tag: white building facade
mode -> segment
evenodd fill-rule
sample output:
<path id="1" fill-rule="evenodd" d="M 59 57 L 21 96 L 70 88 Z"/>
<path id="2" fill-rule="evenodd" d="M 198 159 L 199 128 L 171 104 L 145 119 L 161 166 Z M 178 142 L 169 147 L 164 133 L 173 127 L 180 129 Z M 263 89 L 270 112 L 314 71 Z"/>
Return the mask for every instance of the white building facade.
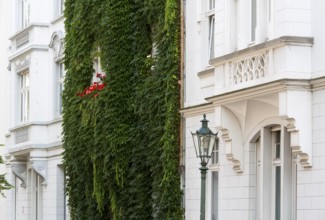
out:
<path id="1" fill-rule="evenodd" d="M 7 220 L 29 220 L 33 219 L 56 220 L 68 219 L 68 212 L 66 206 L 66 199 L 64 191 L 64 171 L 62 165 L 62 138 L 61 133 L 62 115 L 61 117 L 62 108 L 61 95 L 65 71 L 63 63 L 64 37 L 64 19 L 63 15 L 64 5 L 64 0 L 52 0 L 48 1 L 38 0 L 14 0 L 7 3 L 8 16 L 7 20 L 10 24 L 9 36 L 10 44 L 7 55 L 7 68 L 8 66 L 6 89 L 8 91 L 6 129 L 6 161 L 8 180 L 16 187 L 7 193 Z"/>
<path id="2" fill-rule="evenodd" d="M 209 167 L 207 180 L 206 205 L 206 220 L 288 220 L 292 219 L 305 220 L 309 219 L 318 220 L 325 219 L 325 62 L 322 61 L 325 54 L 325 32 L 323 28 L 325 21 L 325 2 L 320 0 L 190 0 L 183 1 L 185 13 L 184 100 L 184 107 L 181 111 L 183 119 L 184 135 L 184 158 L 185 174 L 184 183 L 185 219 L 196 220 L 200 218 L 200 193 L 201 183 L 199 167 L 200 160 L 196 157 L 191 134 L 201 127 L 202 114 L 207 114 L 210 129 L 214 132 L 218 132 L 218 143 L 215 147 Z"/>

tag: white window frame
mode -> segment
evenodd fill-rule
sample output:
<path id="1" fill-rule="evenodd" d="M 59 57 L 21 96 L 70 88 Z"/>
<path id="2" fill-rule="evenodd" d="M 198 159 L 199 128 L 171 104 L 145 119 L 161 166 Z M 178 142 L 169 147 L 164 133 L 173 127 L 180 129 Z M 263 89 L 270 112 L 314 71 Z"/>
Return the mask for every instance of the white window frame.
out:
<path id="1" fill-rule="evenodd" d="M 54 0 L 54 5 L 55 15 L 56 19 L 57 17 L 61 17 L 64 13 L 65 5 L 65 0 Z"/>
<path id="2" fill-rule="evenodd" d="M 208 19 L 208 26 L 209 30 L 208 35 L 208 55 L 209 59 L 213 59 L 215 54 L 214 42 L 215 38 L 215 4 L 215 0 L 209 0 L 208 5 L 207 17 Z"/>
<path id="3" fill-rule="evenodd" d="M 30 76 L 29 69 L 22 71 L 19 74 L 19 122 L 25 122 L 29 121 L 30 117 Z"/>
<path id="4" fill-rule="evenodd" d="M 63 15 L 65 7 L 65 0 L 58 0 L 58 6 L 59 12 L 58 10 L 59 14 L 59 15 Z"/>
<path id="5" fill-rule="evenodd" d="M 211 196 L 210 203 L 209 205 L 210 209 L 211 220 L 218 220 L 219 206 L 219 197 L 218 199 L 219 193 L 219 139 L 217 139 L 213 148 L 211 158 L 211 163 L 209 166 L 210 174 L 209 176 L 211 180 L 210 182 L 211 186 L 208 188 L 210 188 L 210 192 L 208 196 Z"/>
<path id="6" fill-rule="evenodd" d="M 42 183 L 43 181 L 42 177 L 35 172 L 36 171 L 32 171 L 30 172 L 31 176 L 32 195 L 31 199 L 32 205 L 32 219 L 38 220 L 42 220 L 43 218 L 43 187 Z"/>
<path id="7" fill-rule="evenodd" d="M 19 0 L 18 14 L 19 24 L 19 28 L 22 29 L 26 28 L 29 25 L 30 21 L 30 0 Z"/>
<path id="8" fill-rule="evenodd" d="M 57 63 L 56 61 L 56 72 L 55 70 L 56 76 L 56 115 L 58 117 L 62 116 L 62 109 L 63 111 L 62 102 L 62 93 L 64 89 L 64 83 L 66 72 L 64 64 L 62 61 L 58 61 Z"/>
<path id="9" fill-rule="evenodd" d="M 257 21 L 258 23 L 257 18 L 258 9 L 257 2 L 258 0 L 251 0 L 250 3 L 250 39 L 251 43 L 255 43 L 256 39 L 256 33 Z"/>
<path id="10" fill-rule="evenodd" d="M 292 160 L 293 156 L 290 145 L 289 134 L 284 126 L 275 126 L 271 127 L 264 127 L 260 132 L 260 136 L 255 143 L 256 148 L 256 204 L 255 210 L 256 212 L 256 219 L 258 220 L 262 219 L 267 220 L 292 219 L 293 216 L 296 216 L 296 184 L 297 166 L 296 161 Z M 276 173 L 277 168 L 280 169 L 279 173 L 280 181 L 277 185 L 276 181 L 277 177 Z M 280 133 L 280 138 L 276 142 L 276 135 Z M 280 202 L 279 206 L 276 205 L 277 197 Z M 280 146 L 278 149 L 277 146 L 280 142 Z M 276 187 L 279 187 L 277 191 Z"/>
<path id="11" fill-rule="evenodd" d="M 273 9 L 273 1 L 271 0 L 250 0 L 250 13 L 249 17 L 250 21 L 249 28 L 250 32 L 249 33 L 249 45 L 252 45 L 264 42 L 270 38 L 272 34 L 273 21 L 273 15 L 272 17 Z"/>

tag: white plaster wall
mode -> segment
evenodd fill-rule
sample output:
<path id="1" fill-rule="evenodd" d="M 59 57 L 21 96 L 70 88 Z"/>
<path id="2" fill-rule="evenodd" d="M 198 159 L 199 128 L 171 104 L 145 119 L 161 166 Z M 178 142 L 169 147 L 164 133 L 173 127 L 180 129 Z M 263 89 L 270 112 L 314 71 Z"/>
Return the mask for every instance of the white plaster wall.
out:
<path id="1" fill-rule="evenodd" d="M 202 14 L 203 10 L 203 1 L 191 0 L 186 1 L 186 8 L 185 6 L 186 14 L 186 29 L 185 52 L 185 76 L 186 80 L 185 87 L 185 106 L 189 106 L 195 104 L 204 102 L 200 96 L 200 83 L 199 78 L 197 75 L 198 72 L 204 70 L 208 67 L 208 45 L 207 41 L 208 37 L 208 23 L 205 17 L 205 14 Z"/>
<path id="2" fill-rule="evenodd" d="M 323 27 L 325 26 L 324 11 L 325 5 L 325 1 L 321 0 L 313 0 L 312 3 L 312 35 L 314 38 L 314 46 L 312 49 L 312 59 L 313 67 L 312 65 L 313 78 L 319 77 L 325 75 L 325 63 L 323 57 L 324 57 L 325 45 L 325 31 Z"/>
<path id="3" fill-rule="evenodd" d="M 311 0 L 275 0 L 274 7 L 274 38 L 287 35 L 292 36 L 312 36 L 311 29 Z"/>
<path id="4" fill-rule="evenodd" d="M 303 169 L 299 166 L 298 174 L 297 179 L 297 220 L 307 220 L 311 219 L 316 220 L 321 220 L 325 219 L 325 90 L 320 90 L 313 93 L 313 104 L 312 108 L 313 112 L 313 167 L 309 169 Z"/>

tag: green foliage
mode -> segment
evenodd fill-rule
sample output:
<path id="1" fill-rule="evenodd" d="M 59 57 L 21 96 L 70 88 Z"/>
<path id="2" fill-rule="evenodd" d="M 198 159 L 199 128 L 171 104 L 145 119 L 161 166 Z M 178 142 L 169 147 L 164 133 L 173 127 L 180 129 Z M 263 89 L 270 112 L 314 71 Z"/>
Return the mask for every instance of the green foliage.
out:
<path id="1" fill-rule="evenodd" d="M 5 177 L 5 174 L 0 174 L 0 196 L 4 196 L 3 197 L 5 196 L 3 192 L 4 190 L 8 190 L 14 187 L 8 183 Z M 0 158 L 0 164 L 3 164 L 3 161 L 1 155 Z"/>
<path id="2" fill-rule="evenodd" d="M 179 167 L 179 90 L 178 84 L 179 64 L 179 1 L 175 0 L 156 1 L 152 0 L 66 0 L 65 11 L 66 42 L 65 49 L 65 63 L 67 71 L 63 99 L 64 163 L 67 177 L 67 191 L 72 219 L 112 219 L 116 220 L 149 219 L 168 219 L 173 220 L 182 219 L 181 198 Z M 100 57 L 101 63 L 107 77 L 104 81 L 107 85 L 97 98 L 81 97 L 75 95 L 90 85 L 93 72 L 93 60 L 96 56 Z"/>

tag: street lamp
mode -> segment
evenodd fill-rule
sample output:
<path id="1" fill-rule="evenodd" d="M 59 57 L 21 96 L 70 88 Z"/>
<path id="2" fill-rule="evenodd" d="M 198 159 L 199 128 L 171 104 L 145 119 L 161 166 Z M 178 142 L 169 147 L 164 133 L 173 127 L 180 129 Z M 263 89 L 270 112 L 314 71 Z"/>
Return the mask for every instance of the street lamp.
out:
<path id="1" fill-rule="evenodd" d="M 200 220 L 205 220 L 205 202 L 206 180 L 206 174 L 208 169 L 207 166 L 208 162 L 211 157 L 212 152 L 217 136 L 217 132 L 215 135 L 208 127 L 208 120 L 206 120 L 206 116 L 204 113 L 203 117 L 204 117 L 202 121 L 201 119 L 202 125 L 202 127 L 194 133 L 191 132 L 192 134 L 195 150 L 196 154 L 201 160 L 201 167 L 199 168 L 201 171 L 201 199 L 200 216 Z"/>

